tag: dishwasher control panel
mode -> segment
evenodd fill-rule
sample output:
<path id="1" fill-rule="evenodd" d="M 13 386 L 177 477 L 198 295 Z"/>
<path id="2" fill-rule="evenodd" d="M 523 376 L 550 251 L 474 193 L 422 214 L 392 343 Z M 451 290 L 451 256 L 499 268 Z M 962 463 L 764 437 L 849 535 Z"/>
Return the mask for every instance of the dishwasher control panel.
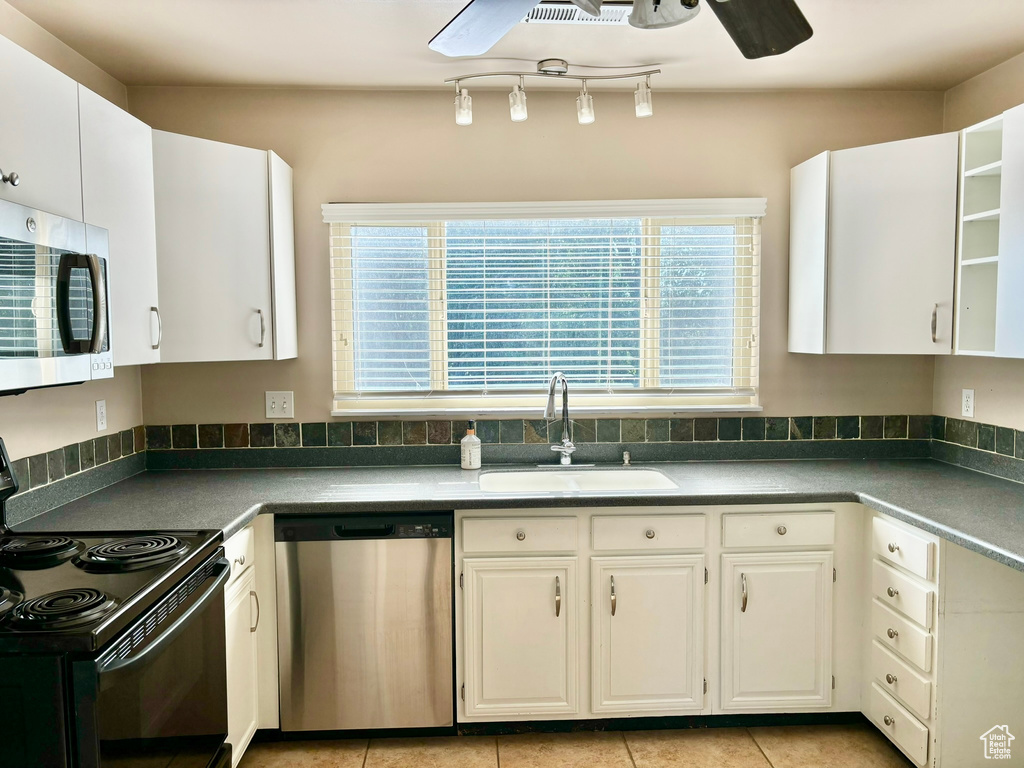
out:
<path id="1" fill-rule="evenodd" d="M 395 536 L 398 538 L 450 538 L 452 534 L 450 527 L 443 524 L 437 524 L 436 522 L 423 524 L 415 523 L 404 523 L 396 525 L 395 530 Z"/>
<path id="2" fill-rule="evenodd" d="M 436 513 L 384 513 L 368 515 L 357 514 L 340 516 L 278 516 L 275 522 L 275 541 L 282 542 L 355 540 L 382 539 L 452 539 L 454 527 L 453 513 Z"/>

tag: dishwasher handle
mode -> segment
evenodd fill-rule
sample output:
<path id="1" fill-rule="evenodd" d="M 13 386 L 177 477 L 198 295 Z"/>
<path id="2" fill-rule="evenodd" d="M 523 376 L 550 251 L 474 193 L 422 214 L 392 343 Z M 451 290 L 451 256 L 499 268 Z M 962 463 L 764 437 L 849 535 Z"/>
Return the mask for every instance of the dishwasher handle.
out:
<path id="1" fill-rule="evenodd" d="M 395 524 L 381 524 L 377 525 L 355 527 L 349 528 L 342 525 L 334 527 L 334 534 L 336 538 L 343 539 L 366 539 L 392 537 L 395 532 Z"/>

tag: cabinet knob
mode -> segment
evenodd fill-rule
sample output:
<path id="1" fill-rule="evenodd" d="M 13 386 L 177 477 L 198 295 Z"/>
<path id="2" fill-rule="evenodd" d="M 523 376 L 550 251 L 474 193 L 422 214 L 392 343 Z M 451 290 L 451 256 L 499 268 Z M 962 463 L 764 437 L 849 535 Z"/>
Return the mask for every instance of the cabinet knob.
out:
<path id="1" fill-rule="evenodd" d="M 894 598 L 899 595 L 899 590 L 892 587 L 888 587 L 886 591 L 887 595 L 891 598 Z"/>
<path id="2" fill-rule="evenodd" d="M 647 529 L 645 533 L 646 538 L 649 539 L 654 539 L 656 535 L 656 532 L 652 529 Z"/>
<path id="3" fill-rule="evenodd" d="M 237 565 L 244 565 L 245 563 L 245 558 L 244 554 L 234 559 L 234 563 Z"/>
<path id="4" fill-rule="evenodd" d="M 898 638 L 898 631 L 892 628 L 887 628 L 887 635 L 890 639 L 894 639 Z"/>
<path id="5" fill-rule="evenodd" d="M 883 717 L 883 721 L 886 726 L 893 726 L 894 724 L 894 720 L 891 716 L 887 715 Z"/>
<path id="6" fill-rule="evenodd" d="M 20 176 L 15 172 L 5 173 L 0 169 L 0 181 L 7 183 L 14 187 L 18 186 L 20 183 Z"/>
<path id="7" fill-rule="evenodd" d="M 887 548 L 890 553 L 894 553 L 900 550 L 900 548 L 898 544 L 894 542 L 890 542 Z"/>
<path id="8" fill-rule="evenodd" d="M 891 674 L 886 674 L 885 679 L 886 683 L 890 685 L 894 685 L 897 681 L 897 677 L 890 673 Z"/>
<path id="9" fill-rule="evenodd" d="M 526 537 L 526 532 L 522 530 L 518 530 L 516 534 L 516 539 L 519 541 L 524 541 Z"/>
<path id="10" fill-rule="evenodd" d="M 776 528 L 777 532 L 780 536 L 782 535 L 786 535 L 787 531 L 787 527 L 785 525 L 781 525 Z"/>

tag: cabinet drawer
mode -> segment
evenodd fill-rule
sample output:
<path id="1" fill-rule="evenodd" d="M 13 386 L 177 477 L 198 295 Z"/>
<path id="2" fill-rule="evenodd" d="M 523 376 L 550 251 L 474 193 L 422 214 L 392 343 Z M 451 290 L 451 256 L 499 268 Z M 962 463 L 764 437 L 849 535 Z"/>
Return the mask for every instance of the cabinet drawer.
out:
<path id="1" fill-rule="evenodd" d="M 887 605 L 905 615 L 926 629 L 930 629 L 932 624 L 934 592 L 894 568 L 888 566 L 878 560 L 872 560 L 872 587 L 874 596 Z"/>
<path id="2" fill-rule="evenodd" d="M 912 622 L 888 608 L 876 599 L 872 603 L 872 632 L 885 647 L 893 649 L 924 672 L 930 671 L 932 651 L 931 635 Z"/>
<path id="3" fill-rule="evenodd" d="M 465 553 L 509 553 L 568 552 L 577 549 L 577 519 L 573 517 L 537 517 L 533 518 L 465 518 L 462 524 L 462 548 Z"/>
<path id="4" fill-rule="evenodd" d="M 834 542 L 834 512 L 781 512 L 775 513 L 723 514 L 723 547 L 758 547 L 831 546 Z"/>
<path id="5" fill-rule="evenodd" d="M 899 704 L 881 688 L 873 682 L 869 704 L 869 716 L 883 732 L 888 737 L 918 764 L 923 765 L 927 761 L 929 733 L 928 728 L 920 722 L 907 710 Z"/>
<path id="6" fill-rule="evenodd" d="M 901 567 L 922 578 L 931 580 L 933 572 L 934 543 L 923 536 L 915 534 L 880 517 L 875 517 L 872 522 L 872 547 L 875 554 L 887 561 Z"/>
<path id="7" fill-rule="evenodd" d="M 930 719 L 931 705 L 931 682 L 919 674 L 909 665 L 884 648 L 878 641 L 872 641 L 870 671 L 873 678 L 882 688 L 899 699 L 914 713 L 924 719 Z"/>
<path id="8" fill-rule="evenodd" d="M 224 544 L 225 556 L 231 565 L 231 575 L 227 583 L 231 584 L 254 563 L 254 550 L 255 544 L 253 527 L 249 526 L 231 536 Z"/>
<path id="9" fill-rule="evenodd" d="M 705 546 L 705 515 L 625 515 L 595 516 L 592 523 L 593 545 L 594 550 L 645 550 L 700 549 Z"/>

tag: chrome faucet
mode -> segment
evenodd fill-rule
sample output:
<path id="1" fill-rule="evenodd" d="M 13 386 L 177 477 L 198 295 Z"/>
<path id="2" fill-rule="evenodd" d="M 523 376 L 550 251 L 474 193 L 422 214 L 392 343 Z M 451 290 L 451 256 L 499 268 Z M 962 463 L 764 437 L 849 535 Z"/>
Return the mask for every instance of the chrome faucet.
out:
<path id="1" fill-rule="evenodd" d="M 549 384 L 548 400 L 544 415 L 545 420 L 551 421 L 555 419 L 555 391 L 560 382 L 562 390 L 562 436 L 561 443 L 550 446 L 552 450 L 560 453 L 560 464 L 566 466 L 571 465 L 571 455 L 576 449 L 571 439 L 571 425 L 568 404 L 568 384 L 566 376 L 561 372 L 556 372 L 552 377 Z"/>

